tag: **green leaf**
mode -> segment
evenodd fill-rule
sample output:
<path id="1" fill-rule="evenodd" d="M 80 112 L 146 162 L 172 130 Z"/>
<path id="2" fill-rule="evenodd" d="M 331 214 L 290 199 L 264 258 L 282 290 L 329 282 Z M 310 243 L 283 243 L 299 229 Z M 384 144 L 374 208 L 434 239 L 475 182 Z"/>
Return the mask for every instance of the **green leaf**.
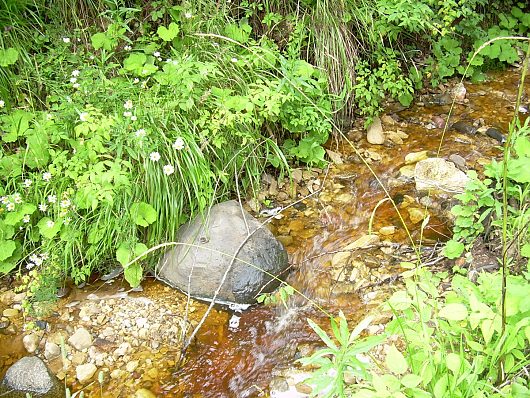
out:
<path id="1" fill-rule="evenodd" d="M 118 261 L 123 266 L 125 266 L 130 260 L 130 248 L 126 243 L 122 243 L 118 248 L 116 252 L 116 257 Z"/>
<path id="2" fill-rule="evenodd" d="M 393 345 L 391 345 L 388 350 L 385 362 L 388 369 L 392 372 L 398 374 L 404 374 L 408 369 L 408 365 L 406 360 L 401 352 Z"/>
<path id="3" fill-rule="evenodd" d="M 225 35 L 230 38 L 240 43 L 246 43 L 249 39 L 252 28 L 247 24 L 244 23 L 239 26 L 236 24 L 232 23 L 226 25 L 224 31 Z"/>
<path id="4" fill-rule="evenodd" d="M 447 398 L 448 375 L 446 374 L 439 378 L 434 387 L 433 393 L 435 398 Z"/>
<path id="5" fill-rule="evenodd" d="M 338 349 L 334 342 L 329 338 L 325 331 L 322 330 L 315 322 L 308 318 L 307 321 L 310 326 L 317 334 L 326 345 L 330 348 L 334 350 Z"/>
<path id="6" fill-rule="evenodd" d="M 480 327 L 485 343 L 488 344 L 490 342 L 494 332 L 495 332 L 494 323 L 494 321 L 489 319 L 485 319 L 487 320 L 482 321 L 480 325 Z"/>
<path id="7" fill-rule="evenodd" d="M 461 321 L 467 318 L 468 314 L 468 311 L 465 305 L 460 303 L 451 303 L 443 307 L 439 312 L 439 317 L 454 321 Z"/>
<path id="8" fill-rule="evenodd" d="M 405 107 L 408 107 L 411 103 L 413 99 L 413 97 L 411 93 L 407 92 L 400 95 L 399 95 L 398 99 L 401 105 Z"/>
<path id="9" fill-rule="evenodd" d="M 16 248 L 16 243 L 12 240 L 3 240 L 1 241 L 0 242 L 0 261 L 3 261 L 7 259 L 12 255 Z"/>
<path id="10" fill-rule="evenodd" d="M 461 364 L 461 360 L 460 356 L 454 353 L 449 353 L 446 358 L 446 364 L 449 370 L 451 370 L 454 374 L 458 374 L 460 372 Z"/>
<path id="11" fill-rule="evenodd" d="M 0 66 L 2 67 L 6 67 L 13 64 L 18 60 L 19 54 L 19 52 L 14 48 L 10 47 L 6 49 L 0 49 Z"/>
<path id="12" fill-rule="evenodd" d="M 26 163 L 31 169 L 37 168 L 41 168 L 45 166 L 49 163 L 50 159 L 49 150 L 49 146 L 47 134 L 43 133 L 33 134 L 26 138 L 26 142 L 28 153 L 26 159 Z"/>
<path id="13" fill-rule="evenodd" d="M 446 244 L 444 250 L 444 254 L 447 258 L 452 259 L 453 259 L 457 258 L 461 256 L 464 250 L 464 244 L 455 240 L 451 239 Z"/>
<path id="14" fill-rule="evenodd" d="M 178 25 L 176 23 L 172 22 L 167 28 L 163 26 L 161 26 L 157 29 L 157 33 L 159 37 L 163 40 L 167 42 L 173 40 L 178 34 L 180 30 Z"/>
<path id="15" fill-rule="evenodd" d="M 62 224 L 61 220 L 54 222 L 51 218 L 47 217 L 43 217 L 38 223 L 37 226 L 41 235 L 49 239 L 51 239 L 58 233 L 61 228 Z"/>
<path id="16" fill-rule="evenodd" d="M 102 48 L 106 50 L 106 51 L 110 51 L 113 49 L 114 41 L 105 33 L 100 32 L 95 34 L 91 36 L 91 41 L 93 46 L 95 50 Z"/>
<path id="17" fill-rule="evenodd" d="M 422 378 L 420 376 L 413 374 L 406 374 L 401 380 L 402 385 L 408 388 L 412 388 L 416 387 L 422 382 Z"/>
<path id="18" fill-rule="evenodd" d="M 134 203 L 131 207 L 130 212 L 133 222 L 138 225 L 145 227 L 155 222 L 157 218 L 157 214 L 155 210 L 151 205 L 144 202 L 140 202 L 138 203 Z"/>
<path id="19" fill-rule="evenodd" d="M 124 276 L 127 281 L 133 288 L 138 286 L 140 283 L 142 279 L 143 274 L 143 270 L 140 264 L 138 263 L 134 263 L 127 267 L 124 271 Z"/>

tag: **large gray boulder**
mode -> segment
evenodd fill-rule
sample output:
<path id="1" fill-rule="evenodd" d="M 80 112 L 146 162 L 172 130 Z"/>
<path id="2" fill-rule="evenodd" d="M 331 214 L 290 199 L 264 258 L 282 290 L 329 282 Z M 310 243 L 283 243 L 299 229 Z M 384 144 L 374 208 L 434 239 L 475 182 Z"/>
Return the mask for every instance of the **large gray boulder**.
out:
<path id="1" fill-rule="evenodd" d="M 228 201 L 212 206 L 209 216 L 204 218 L 198 217 L 181 227 L 178 234 L 178 241 L 196 246 L 179 245 L 166 253 L 159 263 L 156 274 L 158 278 L 172 286 L 189 293 L 192 297 L 211 300 L 232 260 L 232 256 L 236 255 L 237 259 L 233 262 L 216 300 L 217 302 L 247 304 L 255 303 L 256 295 L 265 292 L 271 292 L 280 284 L 263 271 L 279 276 L 285 271 L 288 265 L 288 256 L 283 246 L 272 234 L 269 230 L 247 212 L 242 209 L 236 201 Z M 236 254 L 237 249 L 244 242 L 241 250 Z"/>
<path id="2" fill-rule="evenodd" d="M 65 398 L 65 390 L 64 386 L 48 369 L 42 360 L 34 356 L 29 356 L 22 358 L 10 367 L 0 385 L 0 396 L 3 398 L 26 398 L 28 393 L 31 397 L 51 398 Z"/>

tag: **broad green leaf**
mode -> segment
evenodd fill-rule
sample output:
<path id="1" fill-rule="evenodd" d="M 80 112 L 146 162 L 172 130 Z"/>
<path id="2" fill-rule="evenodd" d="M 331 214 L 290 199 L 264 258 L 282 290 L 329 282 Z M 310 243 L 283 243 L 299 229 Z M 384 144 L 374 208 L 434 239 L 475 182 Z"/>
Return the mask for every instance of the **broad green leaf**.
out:
<path id="1" fill-rule="evenodd" d="M 411 388 L 417 387 L 422 381 L 422 379 L 420 376 L 413 374 L 407 374 L 400 380 L 404 387 Z"/>
<path id="2" fill-rule="evenodd" d="M 454 321 L 461 321 L 467 318 L 468 315 L 468 311 L 465 305 L 460 303 L 451 303 L 453 304 L 448 304 L 442 308 L 439 312 L 439 317 Z"/>
<path id="3" fill-rule="evenodd" d="M 127 267 L 124 271 L 124 276 L 127 281 L 133 288 L 138 286 L 142 280 L 143 270 L 140 264 L 138 263 L 134 263 Z"/>
<path id="4" fill-rule="evenodd" d="M 451 239 L 446 244 L 444 248 L 444 254 L 447 258 L 452 259 L 453 259 L 457 258 L 461 256 L 464 250 L 464 244 L 455 240 Z"/>
<path id="5" fill-rule="evenodd" d="M 447 397 L 448 375 L 446 374 L 439 378 L 434 387 L 433 393 L 435 398 L 447 398 Z"/>
<path id="6" fill-rule="evenodd" d="M 410 105 L 413 99 L 413 97 L 411 93 L 407 92 L 402 94 L 397 98 L 402 106 L 407 107 Z"/>
<path id="7" fill-rule="evenodd" d="M 130 247 L 125 243 L 121 243 L 116 252 L 116 257 L 118 261 L 123 266 L 125 266 L 130 260 Z"/>
<path id="8" fill-rule="evenodd" d="M 0 243 L 0 261 L 3 261 L 7 259 L 12 255 L 16 248 L 16 243 L 12 240 L 1 240 Z"/>
<path id="9" fill-rule="evenodd" d="M 50 160 L 49 149 L 48 136 L 42 132 L 38 134 L 32 134 L 26 138 L 27 152 L 26 163 L 31 169 L 37 168 L 41 168 L 47 165 Z"/>
<path id="10" fill-rule="evenodd" d="M 408 369 L 408 365 L 406 360 L 401 352 L 393 345 L 391 345 L 388 350 L 385 362 L 388 369 L 392 372 L 398 374 L 404 374 Z"/>
<path id="11" fill-rule="evenodd" d="M 494 321 L 489 319 L 485 319 L 487 320 L 482 321 L 480 325 L 481 330 L 484 340 L 486 344 L 489 344 L 493 335 L 495 331 L 494 325 Z"/>
<path id="12" fill-rule="evenodd" d="M 159 37 L 163 40 L 167 42 L 173 40 L 178 34 L 180 30 L 178 25 L 176 23 L 172 22 L 173 23 L 170 23 L 168 27 L 161 26 L 157 29 L 157 33 Z"/>
<path id="13" fill-rule="evenodd" d="M 44 217 L 38 222 L 37 226 L 41 235 L 49 239 L 51 239 L 58 233 L 61 228 L 62 224 L 62 220 L 54 221 L 48 217 Z"/>
<path id="14" fill-rule="evenodd" d="M 19 54 L 19 52 L 14 48 L 10 47 L 6 49 L 0 49 L 0 67 L 6 67 L 13 64 L 18 60 Z"/>
<path id="15" fill-rule="evenodd" d="M 530 344 L 530 326 L 527 326 L 524 328 L 524 332 L 527 339 L 529 342 L 529 346 Z"/>
<path id="16" fill-rule="evenodd" d="M 95 50 L 102 48 L 106 50 L 106 51 L 110 51 L 113 49 L 115 42 L 105 33 L 100 32 L 95 34 L 91 36 L 91 41 L 93 46 Z"/>
<path id="17" fill-rule="evenodd" d="M 138 225 L 145 227 L 155 222 L 157 218 L 157 214 L 155 210 L 151 205 L 144 202 L 140 202 L 138 203 L 134 203 L 131 207 L 130 212 L 133 222 Z"/>
<path id="18" fill-rule="evenodd" d="M 14 226 L 23 219 L 25 215 L 30 215 L 34 213 L 36 209 L 35 205 L 27 203 L 20 206 L 16 211 L 7 213 L 6 218 L 5 216 L 4 223 L 7 225 Z"/>
<path id="19" fill-rule="evenodd" d="M 230 23 L 225 26 L 224 32 L 226 36 L 240 43 L 245 43 L 248 41 L 252 29 L 251 26 L 245 23 L 240 26 L 234 23 Z"/>
<path id="20" fill-rule="evenodd" d="M 0 275 L 4 274 L 8 274 L 11 271 L 16 268 L 16 262 L 14 261 L 6 261 L 4 262 L 0 262 Z"/>
<path id="21" fill-rule="evenodd" d="M 453 353 L 449 353 L 446 358 L 446 364 L 449 370 L 451 370 L 454 374 L 458 374 L 460 370 L 461 366 L 461 359 L 458 354 Z"/>

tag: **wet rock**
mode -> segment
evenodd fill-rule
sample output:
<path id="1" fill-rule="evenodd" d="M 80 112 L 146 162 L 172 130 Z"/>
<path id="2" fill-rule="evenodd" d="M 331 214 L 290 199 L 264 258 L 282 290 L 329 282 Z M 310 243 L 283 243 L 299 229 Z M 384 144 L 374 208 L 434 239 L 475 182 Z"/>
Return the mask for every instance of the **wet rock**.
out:
<path id="1" fill-rule="evenodd" d="M 3 316 L 9 318 L 13 318 L 18 316 L 19 312 L 17 309 L 12 308 L 8 308 L 3 311 Z"/>
<path id="2" fill-rule="evenodd" d="M 312 392 L 312 388 L 303 382 L 302 382 L 295 384 L 296 391 L 303 394 L 311 394 Z"/>
<path id="3" fill-rule="evenodd" d="M 4 316 L 0 317 L 0 330 L 2 329 L 6 329 L 10 324 L 10 320 L 6 317 L 2 317 Z"/>
<path id="4" fill-rule="evenodd" d="M 420 161 L 416 164 L 414 176 L 416 184 L 416 189 L 419 191 L 423 191 L 431 189 L 435 191 L 440 191 L 452 193 L 458 193 L 463 192 L 468 180 L 468 178 L 466 174 L 456 168 L 455 164 L 440 158 L 431 158 Z"/>
<path id="5" fill-rule="evenodd" d="M 8 306 L 12 305 L 15 301 L 15 293 L 11 290 L 10 290 L 0 294 L 0 303 L 4 304 L 4 305 Z"/>
<path id="6" fill-rule="evenodd" d="M 424 151 L 408 153 L 405 157 L 405 163 L 406 165 L 410 165 L 416 163 L 420 161 L 428 158 L 428 151 L 424 150 Z"/>
<path id="7" fill-rule="evenodd" d="M 414 172 L 415 166 L 413 165 L 408 165 L 401 167 L 399 170 L 400 175 L 409 179 L 412 179 L 414 176 Z"/>
<path id="8" fill-rule="evenodd" d="M 124 342 L 114 351 L 113 356 L 116 358 L 121 357 L 125 355 L 131 351 L 131 346 L 128 342 Z"/>
<path id="9" fill-rule="evenodd" d="M 428 214 L 425 210 L 416 208 L 407 208 L 408 213 L 410 219 L 413 224 L 416 224 L 423 220 Z"/>
<path id="10" fill-rule="evenodd" d="M 485 133 L 488 136 L 498 141 L 502 144 L 506 142 L 506 138 L 498 129 L 494 128 L 488 128 Z"/>
<path id="11" fill-rule="evenodd" d="M 64 386 L 48 369 L 42 360 L 37 357 L 29 356 L 21 359 L 11 366 L 7 371 L 5 376 L 0 385 L 0 396 L 8 398 L 26 398 L 28 395 L 36 397 L 51 398 L 64 398 L 65 394 Z"/>
<path id="12" fill-rule="evenodd" d="M 466 96 L 467 92 L 467 91 L 463 83 L 458 83 L 451 91 L 451 93 L 456 102 L 463 102 Z"/>
<path id="13" fill-rule="evenodd" d="M 91 380 L 97 370 L 97 368 L 94 364 L 90 363 L 86 364 L 84 364 L 76 366 L 76 377 L 78 381 L 82 384 L 84 384 Z"/>
<path id="14" fill-rule="evenodd" d="M 367 134 L 367 141 L 371 144 L 376 145 L 380 145 L 384 143 L 385 139 L 382 126 L 381 121 L 379 117 L 375 117 L 372 124 L 368 127 Z"/>
<path id="15" fill-rule="evenodd" d="M 32 333 L 27 335 L 23 337 L 23 344 L 28 353 L 33 353 L 37 350 L 40 340 L 39 336 L 36 334 Z"/>
<path id="16" fill-rule="evenodd" d="M 69 344 L 78 350 L 88 349 L 92 344 L 93 340 L 91 335 L 85 328 L 81 327 L 68 339 Z"/>
<path id="17" fill-rule="evenodd" d="M 449 156 L 449 160 L 455 164 L 459 170 L 465 171 L 467 168 L 466 164 L 466 160 L 461 156 L 457 154 L 452 154 Z"/>
<path id="18" fill-rule="evenodd" d="M 276 377 L 270 382 L 269 387 L 269 389 L 271 396 L 275 397 L 278 392 L 284 392 L 289 390 L 289 385 L 286 379 L 282 377 Z"/>
<path id="19" fill-rule="evenodd" d="M 396 121 L 389 115 L 382 115 L 380 118 L 381 121 L 384 125 L 391 126 L 396 124 Z"/>
<path id="20" fill-rule="evenodd" d="M 350 251 L 358 249 L 365 248 L 378 243 L 380 239 L 378 235 L 371 234 L 373 235 L 365 235 L 361 237 L 352 243 L 349 244 L 342 249 L 345 251 Z"/>
<path id="21" fill-rule="evenodd" d="M 216 300 L 221 302 L 254 303 L 256 293 L 271 292 L 279 284 L 260 270 L 264 270 L 275 275 L 282 274 L 288 267 L 287 253 L 281 243 L 275 239 L 271 232 L 240 207 L 236 201 L 228 201 L 212 207 L 206 225 L 200 217 L 183 226 L 179 231 L 178 241 L 197 245 L 198 247 L 180 246 L 170 251 L 160 260 L 158 278 L 187 293 L 190 282 L 190 294 L 196 298 L 211 299 L 218 288 L 225 273 L 230 265 L 226 279 Z M 232 257 L 235 253 L 239 259 L 254 265 L 250 266 L 238 260 L 232 261 Z M 247 239 L 249 232 L 253 234 Z M 242 246 L 238 253 L 235 252 Z"/>
<path id="22" fill-rule="evenodd" d="M 382 235 L 393 235 L 396 231 L 396 227 L 394 226 L 386 226 L 379 229 L 379 233 Z"/>
<path id="23" fill-rule="evenodd" d="M 446 122 L 444 118 L 440 116 L 437 115 L 432 117 L 432 122 L 436 128 L 443 129 L 445 126 Z"/>
<path id="24" fill-rule="evenodd" d="M 56 344 L 52 342 L 48 341 L 45 344 L 45 346 L 44 355 L 47 360 L 55 359 L 54 358 L 58 357 L 61 353 L 60 347 Z"/>
<path id="25" fill-rule="evenodd" d="M 138 367 L 139 363 L 139 361 L 135 360 L 133 361 L 131 361 L 126 364 L 126 371 L 132 373 Z"/>
<path id="26" fill-rule="evenodd" d="M 473 135 L 477 132 L 477 127 L 476 127 L 469 123 L 464 121 L 458 121 L 451 126 L 451 130 L 452 129 L 464 134 Z"/>
<path id="27" fill-rule="evenodd" d="M 156 395 L 148 389 L 142 388 L 138 390 L 137 390 L 134 395 L 134 398 L 156 398 Z"/>

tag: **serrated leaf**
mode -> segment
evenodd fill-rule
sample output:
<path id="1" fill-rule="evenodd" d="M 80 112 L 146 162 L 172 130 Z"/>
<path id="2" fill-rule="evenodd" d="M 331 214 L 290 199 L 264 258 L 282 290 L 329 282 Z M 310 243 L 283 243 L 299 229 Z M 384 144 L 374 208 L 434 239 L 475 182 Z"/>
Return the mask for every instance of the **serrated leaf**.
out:
<path id="1" fill-rule="evenodd" d="M 132 219 L 134 223 L 141 226 L 146 227 L 155 222 L 157 218 L 157 214 L 154 208 L 150 204 L 143 202 L 135 203 L 131 206 L 130 212 Z"/>
<path id="2" fill-rule="evenodd" d="M 439 317 L 447 319 L 453 321 L 461 321 L 467 318 L 468 315 L 468 311 L 465 305 L 460 303 L 452 303 L 444 306 L 439 312 Z"/>
<path id="3" fill-rule="evenodd" d="M 444 248 L 444 254 L 447 258 L 452 259 L 453 259 L 457 258 L 461 256 L 464 250 L 464 244 L 455 240 L 451 239 L 446 244 Z"/>
<path id="4" fill-rule="evenodd" d="M 0 243 L 0 261 L 3 261 L 7 259 L 12 255 L 16 248 L 16 243 L 12 240 L 1 240 Z"/>
<path id="5" fill-rule="evenodd" d="M 393 345 L 391 345 L 388 350 L 385 361 L 387 368 L 392 372 L 398 374 L 404 374 L 408 369 L 408 365 L 406 360 L 401 352 Z"/>

